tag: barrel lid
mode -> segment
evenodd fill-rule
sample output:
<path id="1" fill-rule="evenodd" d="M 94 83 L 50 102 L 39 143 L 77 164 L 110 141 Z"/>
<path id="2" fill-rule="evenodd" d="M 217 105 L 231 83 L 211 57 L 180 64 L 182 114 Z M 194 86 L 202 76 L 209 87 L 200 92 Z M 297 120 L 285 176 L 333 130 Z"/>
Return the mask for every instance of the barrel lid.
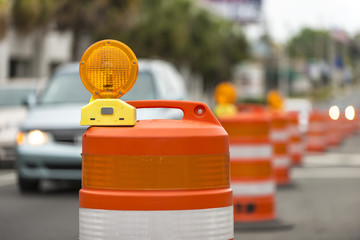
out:
<path id="1" fill-rule="evenodd" d="M 174 101 L 133 101 L 135 102 L 128 102 L 138 108 L 151 106 L 179 108 L 184 111 L 184 116 L 182 120 L 155 119 L 156 120 L 140 120 L 134 127 L 92 127 L 87 130 L 83 137 L 83 154 L 124 155 L 186 155 L 209 154 L 226 154 L 229 152 L 228 147 L 228 135 L 206 104 L 194 102 Z M 201 115 L 197 110 L 201 109 Z"/>

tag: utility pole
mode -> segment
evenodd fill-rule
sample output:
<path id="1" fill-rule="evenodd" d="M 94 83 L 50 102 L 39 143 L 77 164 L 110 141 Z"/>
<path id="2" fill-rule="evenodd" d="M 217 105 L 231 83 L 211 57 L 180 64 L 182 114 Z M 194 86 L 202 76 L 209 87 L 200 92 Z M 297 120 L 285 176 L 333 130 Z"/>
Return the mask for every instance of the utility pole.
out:
<path id="1" fill-rule="evenodd" d="M 335 96 L 337 95 L 338 91 L 336 71 L 335 60 L 336 55 L 335 42 L 331 33 L 328 39 L 328 63 L 330 68 L 329 69 L 330 74 L 329 74 L 332 87 L 332 95 Z"/>

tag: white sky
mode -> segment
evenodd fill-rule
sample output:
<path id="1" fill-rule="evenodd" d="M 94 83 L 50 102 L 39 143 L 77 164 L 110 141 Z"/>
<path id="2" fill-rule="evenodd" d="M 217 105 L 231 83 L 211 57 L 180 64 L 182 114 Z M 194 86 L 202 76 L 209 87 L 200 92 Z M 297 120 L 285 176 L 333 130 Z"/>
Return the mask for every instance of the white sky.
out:
<path id="1" fill-rule="evenodd" d="M 279 0 L 263 0 L 263 10 L 266 18 L 266 22 L 270 33 L 276 41 L 283 42 L 287 40 L 291 35 L 296 33 L 304 26 L 330 29 L 336 27 L 343 29 L 352 35 L 357 32 L 360 32 L 360 0 Z"/>

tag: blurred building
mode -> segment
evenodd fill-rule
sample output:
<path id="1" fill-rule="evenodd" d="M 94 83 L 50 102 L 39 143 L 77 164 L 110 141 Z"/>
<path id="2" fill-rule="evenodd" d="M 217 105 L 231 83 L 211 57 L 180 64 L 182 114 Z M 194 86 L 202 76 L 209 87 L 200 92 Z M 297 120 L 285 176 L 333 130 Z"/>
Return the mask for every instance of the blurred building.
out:
<path id="1" fill-rule="evenodd" d="M 243 24 L 250 23 L 256 23 L 260 22 L 262 16 L 261 12 L 262 6 L 262 0 L 199 0 L 201 3 L 213 12 L 227 19 L 238 22 Z"/>
<path id="2" fill-rule="evenodd" d="M 20 78 L 42 78 L 49 75 L 57 65 L 70 60 L 71 52 L 71 45 L 72 35 L 68 32 L 59 32 L 54 30 L 50 30 L 46 32 L 40 31 L 36 31 L 23 35 L 18 33 L 12 29 L 10 29 L 4 38 L 0 40 L 0 84 Z"/>
<path id="3" fill-rule="evenodd" d="M 234 76 L 234 81 L 238 91 L 239 98 L 244 99 L 262 99 L 265 94 L 265 73 L 263 65 L 259 63 L 253 62 L 248 62 L 240 64 L 235 67 Z"/>

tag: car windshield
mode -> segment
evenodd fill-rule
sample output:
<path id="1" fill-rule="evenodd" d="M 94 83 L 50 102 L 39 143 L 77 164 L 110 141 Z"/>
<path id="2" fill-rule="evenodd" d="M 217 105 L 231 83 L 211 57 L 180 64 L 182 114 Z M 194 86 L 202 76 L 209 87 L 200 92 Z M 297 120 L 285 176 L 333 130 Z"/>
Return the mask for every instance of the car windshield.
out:
<path id="1" fill-rule="evenodd" d="M 26 89 L 20 88 L 22 89 L 15 89 L 4 88 L 0 89 L 0 106 L 18 106 L 22 105 L 22 104 L 30 94 L 34 93 L 35 90 L 33 89 Z"/>
<path id="2" fill-rule="evenodd" d="M 41 104 L 54 104 L 79 103 L 84 103 L 89 102 L 91 95 L 83 85 L 80 78 L 78 73 L 75 72 L 66 74 L 58 75 L 53 78 L 50 85 L 45 92 L 41 100 Z M 136 82 L 132 89 L 125 95 L 120 99 L 125 100 L 137 100 L 156 99 L 156 95 L 153 78 L 151 74 L 147 72 L 139 72 L 139 74 Z"/>

